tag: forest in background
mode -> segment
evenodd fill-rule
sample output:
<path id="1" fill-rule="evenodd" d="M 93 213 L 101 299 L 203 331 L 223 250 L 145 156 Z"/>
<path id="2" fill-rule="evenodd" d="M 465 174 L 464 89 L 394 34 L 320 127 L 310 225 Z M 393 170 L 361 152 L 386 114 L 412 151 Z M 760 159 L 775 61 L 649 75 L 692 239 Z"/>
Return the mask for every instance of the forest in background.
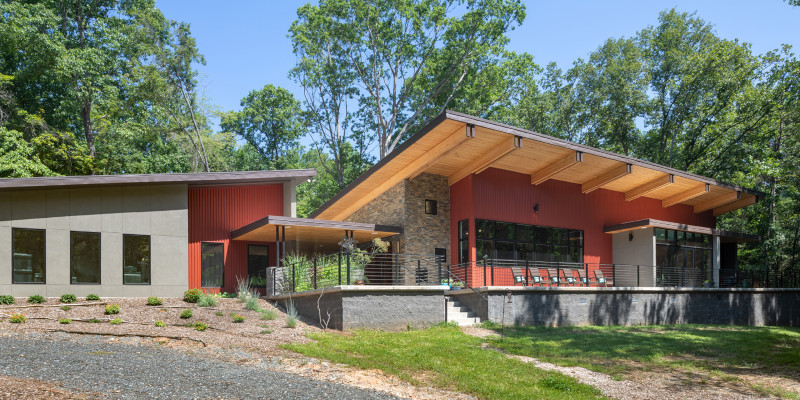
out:
<path id="1" fill-rule="evenodd" d="M 196 66 L 205 62 L 187 23 L 166 19 L 152 0 L 0 0 L 0 177 L 253 170 L 300 168 L 316 168 L 319 177 L 299 186 L 298 213 L 308 215 L 444 109 L 455 110 L 766 192 L 758 204 L 719 217 L 718 228 L 762 235 L 764 240 L 740 248 L 741 269 L 791 278 L 782 285 L 800 285 L 800 142 L 800 63 L 789 46 L 754 55 L 749 43 L 718 37 L 711 23 L 694 14 L 672 9 L 661 12 L 655 25 L 645 26 L 633 37 L 609 38 L 584 59 L 577 59 L 569 69 L 535 63 L 533 54 L 509 52 L 507 33 L 525 22 L 525 6 L 518 0 L 393 0 L 378 3 L 364 0 L 323 0 L 300 7 L 288 33 L 297 63 L 287 74 L 304 89 L 299 99 L 286 89 L 272 85 L 253 89 L 241 102 L 241 110 L 220 112 L 202 95 Z M 218 132 L 208 121 L 220 118 Z M 797 0 L 789 0 L 787 7 L 800 5 Z"/>

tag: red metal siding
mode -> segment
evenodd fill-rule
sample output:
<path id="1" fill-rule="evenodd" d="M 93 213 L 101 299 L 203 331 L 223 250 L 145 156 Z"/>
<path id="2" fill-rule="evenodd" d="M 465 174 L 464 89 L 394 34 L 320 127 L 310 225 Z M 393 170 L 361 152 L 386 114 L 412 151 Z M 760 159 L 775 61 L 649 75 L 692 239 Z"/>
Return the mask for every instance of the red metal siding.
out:
<path id="1" fill-rule="evenodd" d="M 715 219 L 711 210 L 696 215 L 691 206 L 681 205 L 663 208 L 660 201 L 644 197 L 628 202 L 624 201 L 624 193 L 601 189 L 582 195 L 580 185 L 554 180 L 535 186 L 530 184 L 530 175 L 490 168 L 479 174 L 470 176 L 451 186 L 451 214 L 454 234 L 457 221 L 467 218 L 485 219 L 584 230 L 584 262 L 589 263 L 612 263 L 612 236 L 603 232 L 603 226 L 649 218 L 715 228 Z M 470 223 L 471 260 L 475 255 L 474 220 Z M 538 214 L 533 211 L 534 204 L 539 204 Z M 453 245 L 457 247 L 457 237 L 453 236 Z"/>
<path id="2" fill-rule="evenodd" d="M 282 184 L 272 184 L 268 185 L 189 188 L 189 288 L 200 288 L 200 242 L 215 242 L 224 244 L 225 273 L 223 291 L 231 292 L 235 290 L 237 276 L 247 276 L 247 244 L 268 244 L 271 257 L 275 252 L 274 243 L 239 241 L 230 241 L 230 232 L 269 215 L 283 215 L 283 197 Z M 212 293 L 220 288 L 209 288 Z"/>

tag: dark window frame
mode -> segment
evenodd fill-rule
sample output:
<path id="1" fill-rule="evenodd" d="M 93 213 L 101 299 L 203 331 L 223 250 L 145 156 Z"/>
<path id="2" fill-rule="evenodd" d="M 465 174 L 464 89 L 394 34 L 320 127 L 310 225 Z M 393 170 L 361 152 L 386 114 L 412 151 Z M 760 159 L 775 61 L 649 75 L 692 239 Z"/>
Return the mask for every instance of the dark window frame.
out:
<path id="1" fill-rule="evenodd" d="M 435 200 L 429 199 L 425 199 L 424 202 L 424 211 L 426 215 L 438 215 L 438 202 Z"/>
<path id="2" fill-rule="evenodd" d="M 457 236 L 459 249 L 458 250 L 458 263 L 461 264 L 468 263 L 470 258 L 469 237 L 469 219 L 466 219 L 458 221 L 457 226 Z M 466 229 L 461 229 L 464 224 Z M 463 253 L 466 249 L 466 254 Z"/>
<path id="3" fill-rule="evenodd" d="M 263 269 L 265 274 L 268 267 L 269 269 L 270 251 L 270 246 L 266 244 L 258 244 L 252 243 L 247 245 L 247 271 L 248 281 L 249 283 L 251 278 L 250 269 L 250 250 L 252 246 L 261 247 L 265 247 L 267 251 L 266 260 L 267 258 L 267 268 Z M 264 286 L 258 285 L 254 285 L 250 283 L 254 287 L 259 288 L 266 287 L 266 282 Z M 224 265 L 223 267 L 223 282 L 224 280 Z M 264 277 L 266 280 L 266 275 Z"/>
<path id="4" fill-rule="evenodd" d="M 11 248 L 11 284 L 32 285 L 40 285 L 47 284 L 47 236 L 46 229 L 32 228 L 12 227 L 11 238 L 12 243 Z M 44 233 L 43 244 L 44 253 L 43 256 L 44 261 L 43 266 L 43 282 L 15 282 L 14 277 L 14 257 L 16 245 L 15 242 L 15 232 L 19 230 L 36 231 Z"/>
<path id="5" fill-rule="evenodd" d="M 496 259 L 498 243 L 507 244 L 514 243 L 514 261 L 527 260 L 525 256 L 520 254 L 521 245 L 532 245 L 531 262 L 559 262 L 567 264 L 583 264 L 585 259 L 585 234 L 584 230 L 507 222 L 484 219 L 475 219 L 476 231 L 479 226 L 484 229 L 476 235 L 476 249 L 480 250 L 488 245 L 480 242 L 490 242 L 489 249 L 493 256 L 483 255 L 490 259 Z M 497 225 L 502 225 L 508 228 L 514 226 L 510 230 L 513 240 L 507 238 L 498 238 Z M 518 240 L 517 231 L 527 231 L 528 240 Z M 570 260 L 573 254 L 573 250 L 577 250 L 578 260 Z M 539 258 L 543 251 L 547 254 L 546 259 Z M 555 257 L 568 259 L 567 262 Z M 520 230 L 520 226 L 525 228 Z"/>
<path id="6" fill-rule="evenodd" d="M 70 231 L 70 268 L 69 285 L 102 285 L 102 232 L 86 231 Z M 96 234 L 98 238 L 97 254 L 98 262 L 98 278 L 96 283 L 92 282 L 72 282 L 74 268 L 73 264 L 74 248 L 74 233 L 83 234 Z"/>
<path id="7" fill-rule="evenodd" d="M 132 234 L 122 234 L 122 247 L 123 255 L 122 259 L 123 277 L 122 281 L 123 285 L 137 285 L 148 286 L 152 284 L 152 235 Z M 125 237 L 148 237 L 148 260 L 149 258 L 148 274 L 149 274 L 147 283 L 125 283 L 125 271 L 124 273 L 125 264 L 126 244 Z"/>
<path id="8" fill-rule="evenodd" d="M 200 285 L 201 288 L 224 288 L 225 280 L 225 242 L 202 241 L 200 244 L 200 276 L 201 280 Z M 202 278 L 203 274 L 203 245 L 217 245 L 222 246 L 222 269 L 220 286 L 203 286 Z"/>

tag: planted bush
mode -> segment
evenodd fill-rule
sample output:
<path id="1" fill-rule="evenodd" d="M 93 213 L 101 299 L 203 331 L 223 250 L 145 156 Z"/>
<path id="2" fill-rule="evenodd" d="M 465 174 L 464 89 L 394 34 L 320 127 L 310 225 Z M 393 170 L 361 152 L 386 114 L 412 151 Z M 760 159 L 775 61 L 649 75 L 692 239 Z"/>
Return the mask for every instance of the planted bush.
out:
<path id="1" fill-rule="evenodd" d="M 18 313 L 14 314 L 13 313 L 9 319 L 9 322 L 14 323 L 22 323 L 26 322 L 27 318 L 22 314 Z"/>
<path id="2" fill-rule="evenodd" d="M 90 294 L 86 296 L 86 300 L 89 301 L 99 301 L 100 299 L 100 297 L 98 295 L 94 294 Z"/>
<path id="3" fill-rule="evenodd" d="M 88 321 L 90 323 L 100 323 L 101 321 L 99 319 L 93 318 Z"/>
<path id="4" fill-rule="evenodd" d="M 200 298 L 197 302 L 198 306 L 201 307 L 214 307 L 218 305 L 217 300 L 213 297 L 210 295 L 206 294 L 202 294 Z"/>
<path id="5" fill-rule="evenodd" d="M 68 311 L 72 309 L 72 307 L 67 305 L 65 305 L 59 308 L 63 311 Z"/>
<path id="6" fill-rule="evenodd" d="M 118 314 L 120 310 L 120 306 L 117 304 L 110 304 L 105 306 L 105 314 L 108 315 Z"/>
<path id="7" fill-rule="evenodd" d="M 241 323 L 245 321 L 245 317 L 242 316 L 237 314 L 235 314 L 231 317 L 233 317 L 233 322 L 236 323 Z"/>
<path id="8" fill-rule="evenodd" d="M 246 301 L 245 302 L 245 308 L 248 310 L 260 311 L 261 309 L 258 302 L 258 298 L 256 297 L 248 297 Z"/>
<path id="9" fill-rule="evenodd" d="M 193 324 L 194 329 L 198 331 L 204 331 L 209 327 L 205 323 L 201 321 L 198 321 Z"/>
<path id="10" fill-rule="evenodd" d="M 14 304 L 15 302 L 15 300 L 13 296 L 9 295 L 0 295 L 0 304 L 8 304 L 6 305 Z"/>
<path id="11" fill-rule="evenodd" d="M 148 305 L 151 306 L 159 306 L 163 304 L 163 300 L 157 297 L 148 297 L 147 302 Z"/>
<path id="12" fill-rule="evenodd" d="M 182 311 L 180 315 L 180 318 L 185 319 L 191 318 L 193 314 L 192 310 L 191 309 L 187 309 L 183 311 Z"/>
<path id="13" fill-rule="evenodd" d="M 215 314 L 216 316 L 220 316 L 220 317 L 224 315 L 223 312 L 219 311 L 218 310 Z"/>
<path id="14" fill-rule="evenodd" d="M 63 319 L 59 319 L 59 323 L 62 324 L 69 324 L 73 321 L 71 319 L 65 318 L 61 318 Z"/>
<path id="15" fill-rule="evenodd" d="M 108 322 L 112 325 L 118 325 L 122 323 L 122 319 L 120 318 L 116 318 L 111 320 Z"/>
<path id="16" fill-rule="evenodd" d="M 184 301 L 188 302 L 189 303 L 197 303 L 200 299 L 202 294 L 200 290 L 198 289 L 191 289 L 184 292 Z"/>
<path id="17" fill-rule="evenodd" d="M 155 326 L 158 327 L 164 327 L 167 325 L 162 321 L 155 321 Z"/>
<path id="18" fill-rule="evenodd" d="M 262 310 L 261 312 L 262 314 L 261 319 L 264 320 L 273 320 L 277 318 L 277 314 L 274 310 L 270 309 L 266 309 L 268 310 Z"/>
<path id="19" fill-rule="evenodd" d="M 287 313 L 286 326 L 290 328 L 296 328 L 298 321 L 298 313 L 292 301 L 289 301 L 286 306 L 287 308 Z"/>
<path id="20" fill-rule="evenodd" d="M 39 304 L 44 303 L 46 300 L 43 296 L 39 295 L 33 295 L 29 297 L 27 301 L 28 303 Z"/>
<path id="21" fill-rule="evenodd" d="M 60 301 L 63 303 L 73 303 L 77 301 L 77 297 L 73 294 L 64 294 L 60 297 Z"/>

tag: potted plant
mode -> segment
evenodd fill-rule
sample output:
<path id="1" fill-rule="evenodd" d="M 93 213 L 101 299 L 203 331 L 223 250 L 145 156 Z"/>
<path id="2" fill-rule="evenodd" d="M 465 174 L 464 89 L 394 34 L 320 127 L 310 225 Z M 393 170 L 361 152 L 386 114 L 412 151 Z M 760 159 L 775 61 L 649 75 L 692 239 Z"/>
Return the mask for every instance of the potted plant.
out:
<path id="1" fill-rule="evenodd" d="M 453 290 L 459 290 L 463 288 L 464 288 L 464 283 L 459 281 L 460 282 L 452 282 L 450 285 L 450 289 Z"/>

